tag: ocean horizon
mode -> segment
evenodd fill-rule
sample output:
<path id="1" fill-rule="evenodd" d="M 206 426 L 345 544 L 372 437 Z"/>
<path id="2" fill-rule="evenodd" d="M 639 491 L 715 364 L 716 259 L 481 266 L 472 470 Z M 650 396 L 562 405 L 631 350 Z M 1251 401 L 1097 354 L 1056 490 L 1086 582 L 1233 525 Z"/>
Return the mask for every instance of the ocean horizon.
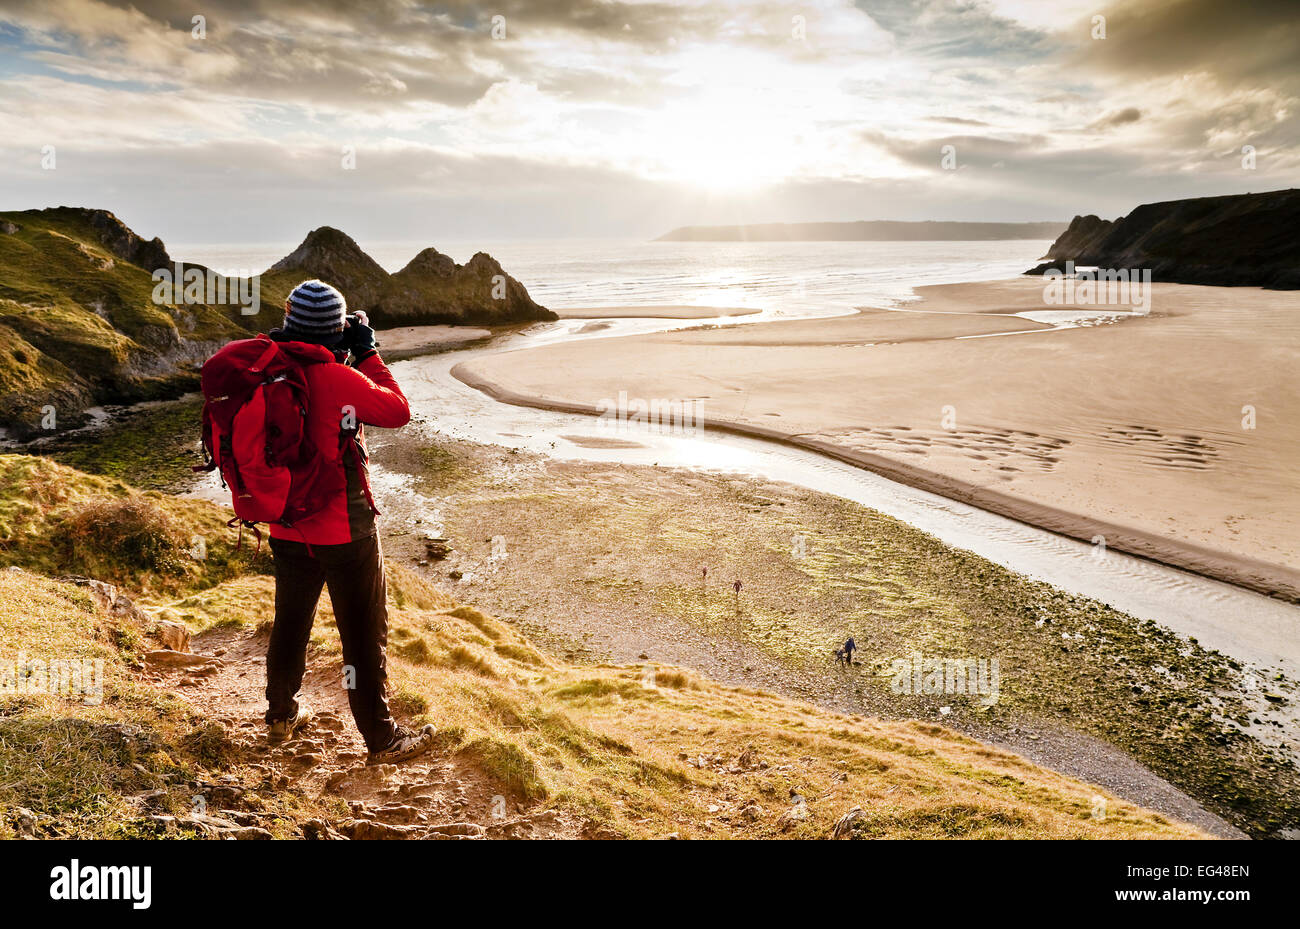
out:
<path id="1" fill-rule="evenodd" d="M 436 242 L 406 241 L 359 243 L 389 273 L 398 271 L 422 249 L 432 246 L 462 264 L 481 250 L 497 259 L 508 274 L 521 281 L 535 300 L 549 307 L 684 305 L 746 307 L 767 309 L 888 305 L 911 298 L 915 286 L 1000 279 L 1017 275 L 1036 264 L 1052 243 L 1046 240 L 947 241 L 659 242 L 634 239 L 501 240 L 479 239 Z M 174 259 L 197 262 L 227 273 L 260 273 L 297 248 L 298 242 L 223 244 L 180 243 L 168 248 Z"/>

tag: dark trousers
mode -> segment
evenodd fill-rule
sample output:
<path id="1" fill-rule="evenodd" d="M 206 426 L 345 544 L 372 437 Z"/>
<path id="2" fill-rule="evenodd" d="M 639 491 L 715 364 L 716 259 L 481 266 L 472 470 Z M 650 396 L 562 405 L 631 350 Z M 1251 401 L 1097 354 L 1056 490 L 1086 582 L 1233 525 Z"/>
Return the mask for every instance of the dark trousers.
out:
<path id="1" fill-rule="evenodd" d="M 298 709 L 296 697 L 305 673 L 307 647 L 322 588 L 327 586 L 342 645 L 345 676 L 339 685 L 346 688 L 353 717 L 368 748 L 374 752 L 387 746 L 396 731 L 387 700 L 386 683 L 387 609 L 383 560 L 378 535 L 344 544 L 310 546 L 296 541 L 272 538 L 270 542 L 275 568 L 275 617 L 266 659 L 268 723 L 293 717 Z"/>

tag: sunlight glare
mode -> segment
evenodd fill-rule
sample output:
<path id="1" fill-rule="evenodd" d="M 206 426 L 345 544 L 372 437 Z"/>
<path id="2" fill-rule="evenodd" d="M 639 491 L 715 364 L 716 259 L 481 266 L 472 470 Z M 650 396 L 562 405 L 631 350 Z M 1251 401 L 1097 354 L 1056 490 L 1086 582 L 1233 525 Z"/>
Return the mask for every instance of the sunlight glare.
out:
<path id="1" fill-rule="evenodd" d="M 735 191 L 751 189 L 788 179 L 798 167 L 798 148 L 793 127 L 766 107 L 761 97 L 751 92 L 721 90 L 706 93 L 697 101 L 665 111 L 648 129 L 652 163 L 657 173 L 676 181 L 709 190 Z"/>

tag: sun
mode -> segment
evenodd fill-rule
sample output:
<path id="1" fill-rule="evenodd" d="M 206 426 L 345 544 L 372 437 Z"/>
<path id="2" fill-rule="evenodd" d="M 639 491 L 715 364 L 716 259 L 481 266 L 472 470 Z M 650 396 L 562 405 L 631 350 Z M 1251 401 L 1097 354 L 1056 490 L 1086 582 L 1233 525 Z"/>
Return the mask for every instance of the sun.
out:
<path id="1" fill-rule="evenodd" d="M 653 119 L 646 132 L 648 160 L 654 173 L 666 179 L 707 190 L 733 192 L 754 189 L 787 180 L 797 171 L 799 156 L 796 128 L 764 108 L 761 94 L 713 91 L 690 102 L 664 110 Z"/>

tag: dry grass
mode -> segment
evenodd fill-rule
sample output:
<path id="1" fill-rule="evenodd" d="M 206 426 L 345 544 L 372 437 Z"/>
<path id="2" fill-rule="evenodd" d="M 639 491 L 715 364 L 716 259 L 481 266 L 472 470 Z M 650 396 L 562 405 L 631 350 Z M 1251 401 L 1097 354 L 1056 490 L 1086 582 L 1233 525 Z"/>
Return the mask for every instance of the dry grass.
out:
<path id="1" fill-rule="evenodd" d="M 89 475 L 38 456 L 0 454 L 0 566 L 16 565 L 47 575 L 84 574 L 147 592 L 174 593 L 201 589 L 250 571 L 268 571 L 270 562 L 265 550 L 259 557 L 250 546 L 236 553 L 234 532 L 224 525 L 228 516 L 221 508 L 202 500 L 176 498 L 153 492 L 141 494 L 120 481 Z"/>
<path id="2" fill-rule="evenodd" d="M 416 723 L 432 722 L 439 728 L 439 749 L 474 767 L 503 793 L 532 809 L 552 808 L 587 835 L 614 837 L 827 837 L 840 816 L 861 807 L 854 834 L 865 837 L 1183 837 L 1200 833 L 1108 796 L 1106 818 L 1091 818 L 1097 790 L 936 725 L 849 717 L 759 691 L 723 686 L 670 666 L 580 666 L 543 654 L 511 626 L 454 601 L 405 568 L 390 565 L 391 687 L 395 711 Z M 138 632 L 98 613 L 82 589 L 22 571 L 0 571 L 0 657 L 99 656 L 108 667 L 104 704 L 89 707 L 60 697 L 0 697 L 0 807 L 27 806 L 56 819 L 64 835 L 139 835 L 140 819 L 123 795 L 169 784 L 167 775 L 204 776 L 243 771 L 212 732 L 183 702 L 138 680 Z M 249 636 L 270 617 L 274 581 L 266 575 L 241 575 L 204 585 L 205 569 L 187 566 L 179 592 L 169 596 L 151 573 L 150 610 L 168 609 L 195 629 L 246 625 Z M 88 500 L 136 503 L 128 488 L 31 459 L 4 457 L 0 467 L 20 477 L 36 507 L 23 511 L 21 536 L 57 560 L 57 549 L 45 536 Z M 318 802 L 290 791 L 276 791 L 284 835 L 305 817 L 324 815 Z M 163 498 L 155 502 L 181 532 L 202 524 L 203 509 Z M 340 648 L 325 601 L 313 641 L 318 659 L 334 660 Z M 2 497 L 12 519 L 16 494 Z M 183 805 L 180 793 L 162 802 Z"/>
<path id="3" fill-rule="evenodd" d="M 160 574 L 179 575 L 184 571 L 189 541 L 177 520 L 161 506 L 139 494 L 132 494 L 122 498 L 96 500 L 69 513 L 59 521 L 55 529 L 63 561 L 76 573 L 98 578 L 120 576 L 127 567 Z"/>
<path id="4" fill-rule="evenodd" d="M 534 663 L 535 649 L 510 627 L 462 608 L 437 612 L 399 611 L 394 624 L 425 630 L 427 653 L 414 663 L 398 652 L 390 669 L 399 694 L 417 697 L 414 722 L 434 722 L 443 734 L 443 748 L 473 760 L 511 796 L 582 815 L 592 834 L 632 837 L 827 837 L 838 818 L 856 806 L 866 811 L 853 833 L 865 837 L 1177 837 L 1199 833 L 1108 796 L 1106 820 L 1093 819 L 1094 798 L 1102 792 L 936 725 L 851 718 L 766 693 L 718 685 L 673 667 L 581 667 L 548 659 L 545 668 Z M 485 618 L 497 634 L 490 676 L 483 671 L 480 647 L 469 643 L 483 631 Z M 808 818 L 782 821 L 797 795 L 805 799 Z"/>
<path id="5" fill-rule="evenodd" d="M 1091 819 L 1095 790 L 938 726 L 850 718 L 765 693 L 713 684 L 678 669 L 659 667 L 583 667 L 550 660 L 539 667 L 536 649 L 502 623 L 489 660 L 482 639 L 482 614 L 466 619 L 456 611 L 394 606 L 391 675 L 394 709 L 416 723 L 433 722 L 440 729 L 440 749 L 476 766 L 502 793 L 528 805 L 552 807 L 587 824 L 586 834 L 631 837 L 826 837 L 839 817 L 855 806 L 866 811 L 854 834 L 873 837 L 1176 837 L 1197 833 L 1110 797 L 1105 821 Z M 120 794 L 153 786 L 167 769 L 226 770 L 231 761 L 212 747 L 181 702 L 133 682 L 128 653 L 115 646 L 110 622 L 96 614 L 80 589 L 18 571 L 0 573 L 0 634 L 30 655 L 83 654 L 109 658 L 114 699 L 105 709 L 73 706 L 56 698 L 10 703 L 0 726 L 0 797 L 5 806 L 26 805 L 65 819 L 78 834 L 133 835 L 132 814 Z M 271 578 L 239 578 L 173 603 L 196 628 L 227 623 L 232 611 L 249 606 L 249 633 L 268 608 Z M 148 731 L 142 748 L 103 726 L 124 721 Z M 337 652 L 337 637 L 326 613 L 316 629 L 322 654 Z M 784 821 L 796 795 L 805 799 L 806 818 Z M 148 776 L 132 767 L 141 757 L 150 760 Z"/>
<path id="6" fill-rule="evenodd" d="M 255 780 L 257 774 L 231 755 L 230 746 L 221 730 L 200 718 L 184 700 L 139 679 L 139 629 L 128 620 L 111 619 L 100 613 L 83 588 L 7 568 L 0 575 L 0 721 L 0 839 L 14 837 L 8 813 L 20 806 L 34 811 L 59 837 L 138 838 L 156 834 L 144 817 L 144 808 L 130 799 L 133 795 L 150 794 L 149 812 L 183 814 L 191 812 L 195 780 L 210 781 L 222 773 Z M 85 695 L 5 691 L 8 663 L 20 660 L 97 659 L 104 663 L 102 700 L 86 702 Z M 284 818 L 275 825 L 281 835 L 293 835 L 300 821 L 319 816 L 329 807 L 312 797 L 286 791 L 271 799 Z"/>

